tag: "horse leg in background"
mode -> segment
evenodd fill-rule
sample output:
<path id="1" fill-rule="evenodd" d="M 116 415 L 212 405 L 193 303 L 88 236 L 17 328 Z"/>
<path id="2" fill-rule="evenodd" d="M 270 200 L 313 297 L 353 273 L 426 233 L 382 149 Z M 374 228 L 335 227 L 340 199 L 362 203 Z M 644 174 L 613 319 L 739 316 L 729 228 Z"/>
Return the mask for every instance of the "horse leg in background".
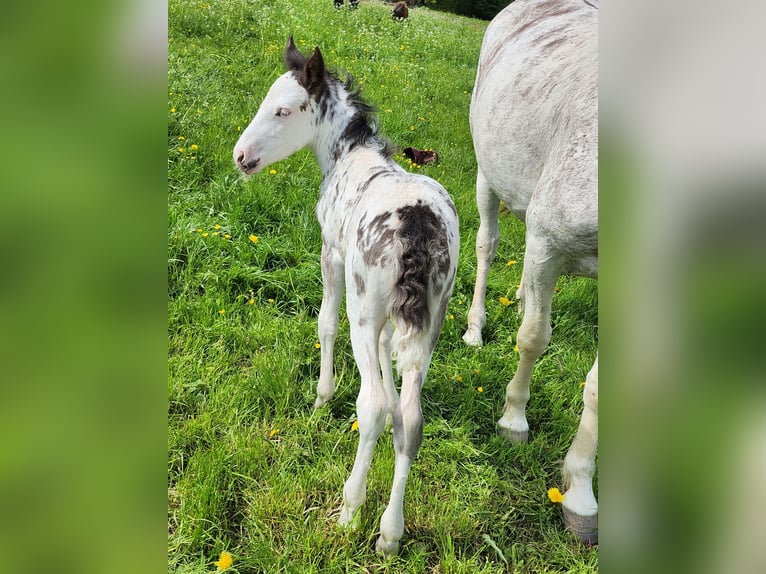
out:
<path id="1" fill-rule="evenodd" d="M 334 344 L 338 331 L 338 314 L 340 305 L 344 292 L 344 276 L 342 263 L 334 261 L 331 250 L 323 244 L 321 263 L 323 286 L 323 296 L 318 321 L 321 360 L 319 381 L 317 387 L 317 396 L 314 407 L 318 408 L 327 403 L 333 396 L 335 391 L 333 358 L 334 350 Z"/>
<path id="2" fill-rule="evenodd" d="M 483 345 L 482 330 L 486 322 L 485 301 L 487 279 L 491 263 L 495 256 L 499 242 L 499 226 L 498 221 L 499 199 L 490 188 L 480 169 L 477 174 L 476 189 L 476 197 L 480 218 L 480 225 L 476 239 L 477 273 L 473 299 L 467 318 L 468 326 L 463 338 L 468 345 L 479 346 Z"/>
<path id="3" fill-rule="evenodd" d="M 395 457 L 395 468 L 390 500 L 388 505 L 381 518 L 380 527 L 380 534 L 375 549 L 388 557 L 398 553 L 400 541 L 404 531 L 403 504 L 405 488 L 411 465 L 416 456 L 422 441 L 423 421 L 420 399 L 421 388 L 427 371 L 427 366 L 422 369 L 411 369 L 403 373 L 402 382 L 401 397 L 393 413 Z"/>
<path id="4" fill-rule="evenodd" d="M 366 498 L 366 482 L 373 452 L 377 440 L 384 428 L 388 406 L 387 393 L 380 375 L 378 353 L 380 334 L 385 318 L 374 324 L 371 318 L 362 319 L 358 311 L 361 307 L 360 303 L 348 296 L 347 301 L 353 351 L 361 377 L 361 385 L 356 404 L 359 429 L 359 443 L 352 471 L 344 486 L 343 493 L 343 505 L 338 522 L 343 526 L 351 525 L 357 511 Z"/>
<path id="5" fill-rule="evenodd" d="M 598 540 L 598 525 L 597 502 L 593 492 L 592 483 L 595 470 L 595 460 L 598 437 L 598 356 L 587 377 L 583 391 L 584 407 L 578 431 L 566 456 L 563 468 L 564 485 L 569 489 L 564 493 L 563 512 L 566 525 L 574 531 L 581 540 L 587 544 L 595 544 Z"/>
<path id="6" fill-rule="evenodd" d="M 525 409 L 530 395 L 529 385 L 536 360 L 541 356 L 549 342 L 551 334 L 550 320 L 552 296 L 560 271 L 555 258 L 549 251 L 544 241 L 530 234 L 528 226 L 523 275 L 523 299 L 525 303 L 524 315 L 517 336 L 517 344 L 519 351 L 519 362 L 515 375 L 507 386 L 503 415 L 498 422 L 499 432 L 514 442 L 527 442 L 529 428 L 525 413 Z"/>

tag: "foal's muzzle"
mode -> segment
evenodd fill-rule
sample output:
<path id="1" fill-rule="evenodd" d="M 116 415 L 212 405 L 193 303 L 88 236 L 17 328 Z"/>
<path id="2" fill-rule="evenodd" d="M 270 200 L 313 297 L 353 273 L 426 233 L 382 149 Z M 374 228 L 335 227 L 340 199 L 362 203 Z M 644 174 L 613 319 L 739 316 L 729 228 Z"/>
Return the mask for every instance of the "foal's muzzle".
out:
<path id="1" fill-rule="evenodd" d="M 254 158 L 250 159 L 246 158 L 246 154 L 243 150 L 236 156 L 236 164 L 239 169 L 245 173 L 249 174 L 256 170 L 257 167 L 260 160 L 259 158 Z"/>

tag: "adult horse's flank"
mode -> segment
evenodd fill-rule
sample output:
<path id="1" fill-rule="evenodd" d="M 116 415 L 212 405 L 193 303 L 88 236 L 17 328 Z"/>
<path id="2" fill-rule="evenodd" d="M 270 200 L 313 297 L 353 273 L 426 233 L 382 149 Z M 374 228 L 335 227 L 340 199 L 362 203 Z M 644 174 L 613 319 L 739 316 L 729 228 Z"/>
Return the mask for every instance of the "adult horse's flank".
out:
<path id="1" fill-rule="evenodd" d="M 296 49 L 291 36 L 283 59 L 289 71 L 275 81 L 251 123 L 243 132 L 232 153 L 238 169 L 251 175 L 307 146 L 315 152 L 323 177 L 316 212 L 323 238 L 322 256 L 323 298 L 319 316 L 321 364 L 315 407 L 323 406 L 334 394 L 333 347 L 338 329 L 338 312 L 345 286 L 352 347 L 362 380 L 357 405 L 360 439 L 353 470 L 344 487 L 340 523 L 355 526 L 354 516 L 366 497 L 366 480 L 374 446 L 390 413 L 394 425 L 395 469 L 390 502 L 382 516 L 377 550 L 388 555 L 397 553 L 404 528 L 403 497 L 409 470 L 423 437 L 420 395 L 454 283 L 459 245 L 456 209 L 444 188 L 431 178 L 407 172 L 391 159 L 392 149 L 388 141 L 377 135 L 377 128 L 370 118 L 371 108 L 361 100 L 350 76 L 343 82 L 327 72 L 318 46 L 308 59 Z M 398 370 L 402 377 L 401 398 L 397 394 L 392 371 L 392 348 L 396 353 Z"/>
<path id="2" fill-rule="evenodd" d="M 512 440 L 526 441 L 529 428 L 525 414 L 533 365 L 548 345 L 551 333 L 550 320 L 552 296 L 557 279 L 563 272 L 597 278 L 598 183 L 597 178 L 597 2 L 581 0 L 516 0 L 495 17 L 485 32 L 470 110 L 470 123 L 478 165 L 476 193 L 481 222 L 476 241 L 477 279 L 464 340 L 471 345 L 482 345 L 481 332 L 486 320 L 484 302 L 488 269 L 499 245 L 498 210 L 500 199 L 526 226 L 526 244 L 521 284 L 517 293 L 523 318 L 517 337 L 520 358 L 517 371 L 508 385 L 502 418 L 498 422 L 500 431 Z M 584 409 L 580 427 L 563 464 L 564 484 L 568 485 L 563 504 L 566 523 L 587 543 L 597 542 L 597 504 L 592 488 L 597 440 L 597 358 L 584 387 Z"/>

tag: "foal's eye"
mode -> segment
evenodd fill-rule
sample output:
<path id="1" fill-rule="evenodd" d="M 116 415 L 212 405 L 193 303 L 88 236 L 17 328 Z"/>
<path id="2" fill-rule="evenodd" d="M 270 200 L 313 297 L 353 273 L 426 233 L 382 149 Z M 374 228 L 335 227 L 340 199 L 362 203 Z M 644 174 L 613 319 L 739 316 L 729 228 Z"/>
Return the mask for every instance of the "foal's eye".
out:
<path id="1" fill-rule="evenodd" d="M 285 108 L 281 108 L 277 110 L 277 116 L 284 118 L 288 117 L 291 113 L 291 111 Z"/>

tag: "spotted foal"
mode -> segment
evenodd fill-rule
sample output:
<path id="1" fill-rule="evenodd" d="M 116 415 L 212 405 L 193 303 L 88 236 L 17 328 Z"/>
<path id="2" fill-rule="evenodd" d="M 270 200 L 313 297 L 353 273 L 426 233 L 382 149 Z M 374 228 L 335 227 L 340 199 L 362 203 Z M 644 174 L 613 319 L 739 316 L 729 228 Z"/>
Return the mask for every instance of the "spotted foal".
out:
<path id="1" fill-rule="evenodd" d="M 390 502 L 382 515 L 377 550 L 387 555 L 397 554 L 404 528 L 403 501 L 406 480 L 422 439 L 421 392 L 454 283 L 459 246 L 457 210 L 444 188 L 431 178 L 407 172 L 391 159 L 393 151 L 388 141 L 377 134 L 377 127 L 371 118 L 372 108 L 362 101 L 349 75 L 344 83 L 326 70 L 319 47 L 307 58 L 297 50 L 291 36 L 283 59 L 289 71 L 275 81 L 250 125 L 243 132 L 232 153 L 238 169 L 251 175 L 307 146 L 313 150 L 323 174 L 316 212 L 323 238 L 322 257 L 323 297 L 319 317 L 321 364 L 315 407 L 322 407 L 334 395 L 333 348 L 338 329 L 338 311 L 345 288 L 353 351 L 362 380 L 357 402 L 360 438 L 354 466 L 343 490 L 343 504 L 339 520 L 342 525 L 356 525 L 355 515 L 366 496 L 366 481 L 374 446 L 385 425 L 387 415 L 391 415 L 394 430 L 395 470 Z M 392 348 L 396 356 L 398 371 L 402 378 L 401 397 L 397 394 L 392 371 Z"/>

